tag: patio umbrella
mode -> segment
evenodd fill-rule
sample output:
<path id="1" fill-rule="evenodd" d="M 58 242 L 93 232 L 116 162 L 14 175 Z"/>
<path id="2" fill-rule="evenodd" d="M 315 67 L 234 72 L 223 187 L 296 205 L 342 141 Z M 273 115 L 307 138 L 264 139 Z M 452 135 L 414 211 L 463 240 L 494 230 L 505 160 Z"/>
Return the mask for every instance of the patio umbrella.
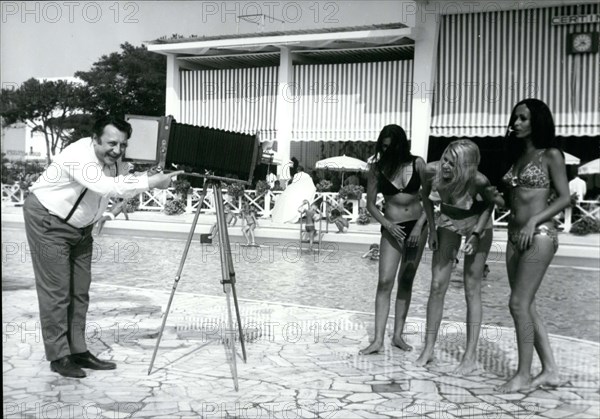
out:
<path id="1" fill-rule="evenodd" d="M 565 165 L 577 165 L 580 163 L 580 159 L 568 153 L 564 152 L 565 161 Z"/>
<path id="2" fill-rule="evenodd" d="M 323 160 L 317 161 L 315 167 L 318 169 L 325 169 L 337 171 L 342 171 L 342 184 L 343 186 L 344 174 L 347 171 L 351 172 L 356 171 L 368 171 L 368 164 L 361 160 L 343 155 L 329 158 Z"/>
<path id="3" fill-rule="evenodd" d="M 578 172 L 579 175 L 587 175 L 600 174 L 600 158 L 589 162 L 579 167 Z"/>

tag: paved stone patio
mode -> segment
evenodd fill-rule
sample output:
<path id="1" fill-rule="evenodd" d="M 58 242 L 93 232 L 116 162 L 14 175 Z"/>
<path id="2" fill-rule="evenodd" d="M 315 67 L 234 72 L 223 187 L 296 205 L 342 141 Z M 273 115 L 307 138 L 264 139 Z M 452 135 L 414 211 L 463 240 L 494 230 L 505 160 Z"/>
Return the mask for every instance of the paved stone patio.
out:
<path id="1" fill-rule="evenodd" d="M 514 370 L 516 349 L 513 330 L 502 328 L 483 329 L 479 353 L 482 370 L 470 376 L 457 377 L 450 374 L 462 353 L 464 343 L 463 324 L 451 323 L 444 324 L 435 362 L 426 368 L 414 367 L 417 351 L 406 353 L 390 346 L 388 340 L 383 354 L 365 356 L 356 354 L 372 332 L 372 315 L 344 311 L 240 300 L 242 322 L 247 338 L 248 363 L 242 363 L 239 341 L 236 345 L 239 392 L 234 389 L 230 348 L 232 333 L 226 328 L 226 296 L 219 297 L 177 293 L 152 374 L 146 374 L 169 293 L 135 287 L 97 284 L 93 286 L 88 324 L 90 350 L 119 363 L 116 371 L 89 371 L 88 377 L 80 380 L 61 377 L 50 371 L 44 356 L 38 325 L 35 290 L 13 289 L 3 291 L 3 317 L 4 417 L 328 417 L 560 417 L 595 418 L 600 415 L 598 344 L 553 336 L 552 341 L 564 384 L 555 389 L 537 389 L 528 393 L 496 394 L 492 387 L 502 382 L 502 377 Z M 410 318 L 414 331 L 408 337 L 408 343 L 419 348 L 422 342 L 423 321 Z"/>

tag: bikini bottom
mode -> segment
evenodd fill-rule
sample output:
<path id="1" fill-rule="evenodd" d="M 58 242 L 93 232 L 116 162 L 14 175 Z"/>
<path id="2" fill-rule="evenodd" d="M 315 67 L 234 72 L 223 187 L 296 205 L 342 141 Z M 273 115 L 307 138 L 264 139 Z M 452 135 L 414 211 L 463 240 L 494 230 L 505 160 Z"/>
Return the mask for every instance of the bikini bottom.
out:
<path id="1" fill-rule="evenodd" d="M 403 230 L 405 234 L 405 236 L 404 241 L 405 241 L 409 238 L 410 234 L 412 231 L 418 220 L 413 220 L 409 221 L 401 222 L 394 223 L 400 227 L 404 227 Z M 380 230 L 382 233 L 386 230 L 382 225 Z"/>
<path id="2" fill-rule="evenodd" d="M 555 254 L 559 246 L 558 233 L 557 229 L 553 227 L 545 225 L 541 225 L 536 227 L 533 235 L 538 235 L 547 236 L 551 238 L 553 242 L 554 249 Z M 519 239 L 519 230 L 513 230 L 509 229 L 508 234 L 508 239 L 511 244 L 516 248 L 518 247 Z"/>
<path id="3" fill-rule="evenodd" d="M 459 219 L 453 218 L 443 213 L 440 213 L 436 221 L 437 227 L 444 228 L 457 234 L 462 236 L 469 237 L 479 221 L 479 215 L 477 214 L 467 218 Z M 493 228 L 493 222 L 491 216 L 483 229 L 485 231 Z"/>

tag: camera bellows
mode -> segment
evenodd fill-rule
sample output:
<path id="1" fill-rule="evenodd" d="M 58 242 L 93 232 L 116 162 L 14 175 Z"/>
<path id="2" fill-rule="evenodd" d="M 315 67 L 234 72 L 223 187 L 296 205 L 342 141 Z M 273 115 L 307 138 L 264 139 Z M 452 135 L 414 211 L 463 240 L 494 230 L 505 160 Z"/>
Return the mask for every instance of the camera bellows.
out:
<path id="1" fill-rule="evenodd" d="M 254 171 L 256 160 L 256 136 L 242 134 L 202 127 L 176 123 L 174 121 L 171 125 L 171 130 L 166 159 L 166 167 L 170 167 L 171 163 L 191 167 L 193 171 L 211 170 L 218 176 L 235 177 L 242 179 L 249 179 Z"/>

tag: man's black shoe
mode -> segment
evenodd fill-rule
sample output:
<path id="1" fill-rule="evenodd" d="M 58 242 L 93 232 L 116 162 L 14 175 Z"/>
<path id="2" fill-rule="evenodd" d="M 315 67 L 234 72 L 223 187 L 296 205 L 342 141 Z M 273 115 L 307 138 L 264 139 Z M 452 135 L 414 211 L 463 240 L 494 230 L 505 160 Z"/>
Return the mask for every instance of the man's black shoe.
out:
<path id="1" fill-rule="evenodd" d="M 88 351 L 77 354 L 72 354 L 71 359 L 74 363 L 80 367 L 92 369 L 97 370 L 109 370 L 116 369 L 116 364 L 112 362 L 106 361 L 101 360 L 97 358 Z"/>
<path id="2" fill-rule="evenodd" d="M 85 372 L 77 365 L 72 362 L 69 356 L 65 356 L 61 358 L 50 363 L 50 367 L 53 372 L 56 372 L 65 377 L 78 378 L 82 378 L 86 377 Z"/>

